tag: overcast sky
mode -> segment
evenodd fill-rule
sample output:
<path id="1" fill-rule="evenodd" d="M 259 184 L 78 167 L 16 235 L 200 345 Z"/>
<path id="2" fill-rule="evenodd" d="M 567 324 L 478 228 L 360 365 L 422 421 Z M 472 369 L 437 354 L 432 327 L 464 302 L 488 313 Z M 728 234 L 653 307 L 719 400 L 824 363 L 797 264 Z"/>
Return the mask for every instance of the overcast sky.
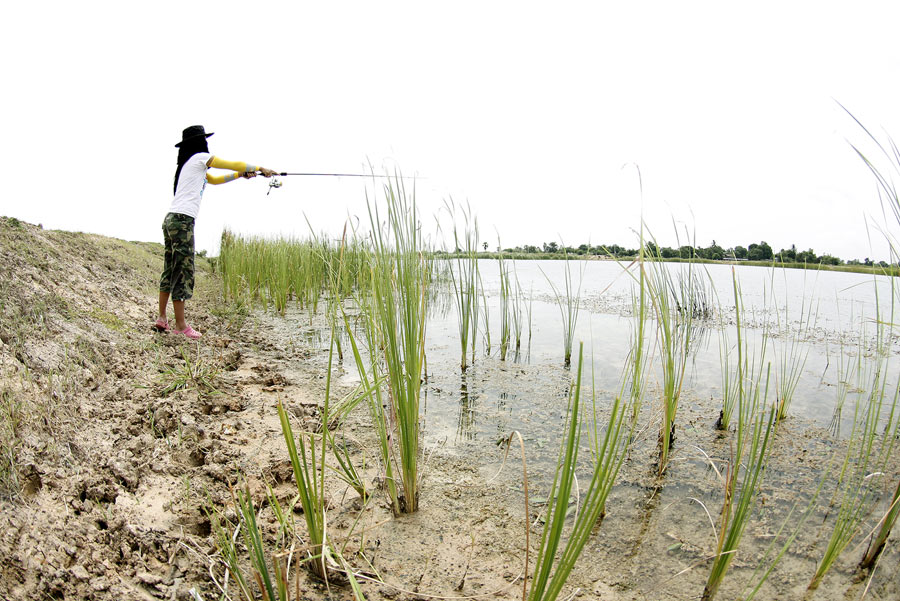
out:
<path id="1" fill-rule="evenodd" d="M 0 43 L 4 55 L 1 163 L 6 166 L 0 213 L 52 228 L 94 232 L 131 240 L 162 241 L 160 225 L 171 201 L 177 142 L 184 127 L 197 123 L 216 133 L 209 141 L 212 154 L 287 171 L 360 172 L 368 165 L 424 177 L 415 184 L 419 204 L 429 217 L 449 198 L 471 204 L 492 247 L 499 232 L 503 246 L 552 241 L 633 244 L 642 214 L 661 244 L 674 244 L 673 223 L 696 234 L 697 244 L 744 245 L 765 239 L 775 250 L 792 245 L 846 258 L 886 257 L 882 244 L 867 237 L 866 218 L 884 224 L 873 179 L 847 143 L 865 143 L 862 131 L 836 103 L 841 102 L 874 132 L 900 135 L 900 50 L 896 36 L 899 2 L 459 2 L 182 2 L 17 2 L 4 7 Z M 207 187 L 196 228 L 199 248 L 216 252 L 223 226 L 242 233 L 307 235 L 307 219 L 317 231 L 339 232 L 348 215 L 365 217 L 366 184 L 356 179 L 289 178 L 268 196 L 265 179 Z M 639 165 L 643 180 L 643 203 L 634 167 Z"/>

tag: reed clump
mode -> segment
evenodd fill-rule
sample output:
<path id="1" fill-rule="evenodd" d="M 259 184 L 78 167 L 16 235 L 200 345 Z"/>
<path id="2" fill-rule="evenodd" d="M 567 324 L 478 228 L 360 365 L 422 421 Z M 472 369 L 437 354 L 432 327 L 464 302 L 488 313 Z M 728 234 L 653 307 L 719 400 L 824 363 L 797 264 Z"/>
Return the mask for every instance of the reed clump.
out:
<path id="1" fill-rule="evenodd" d="M 283 316 L 290 302 L 315 314 L 322 295 L 328 288 L 342 297 L 348 296 L 358 289 L 368 287 L 371 270 L 369 265 L 370 253 L 359 240 L 333 242 L 323 235 L 302 239 L 291 237 L 269 238 L 239 235 L 226 230 L 222 236 L 217 266 L 220 271 L 225 299 L 239 304 L 262 307 L 265 311 L 271 308 Z"/>
<path id="2" fill-rule="evenodd" d="M 548 498 L 547 514 L 531 585 L 526 598 L 530 601 L 552 601 L 557 598 L 605 508 L 608 497 L 623 462 L 631 438 L 627 408 L 628 402 L 623 388 L 613 401 L 606 427 L 601 429 L 596 409 L 595 391 L 591 390 L 594 403 L 591 444 L 593 467 L 590 480 L 579 511 L 574 517 L 568 536 L 563 544 L 563 533 L 569 510 L 569 499 L 576 479 L 575 472 L 583 426 L 582 387 L 583 343 L 579 348 L 576 374 L 570 389 L 566 424 L 557 462 L 556 473 Z"/>
<path id="3" fill-rule="evenodd" d="M 426 364 L 425 351 L 426 322 L 432 267 L 430 255 L 426 253 L 413 191 L 409 195 L 400 178 L 387 182 L 383 188 L 384 204 L 369 201 L 371 264 L 371 287 L 356 298 L 361 312 L 357 328 L 342 308 L 343 320 L 376 431 L 384 476 L 383 480 L 391 507 L 396 514 L 414 512 L 418 509 L 419 485 L 420 400 Z"/>
<path id="4" fill-rule="evenodd" d="M 692 353 L 695 313 L 692 308 L 696 306 L 697 283 L 692 262 L 686 264 L 685 271 L 676 276 L 663 262 L 657 244 L 648 244 L 647 267 L 647 287 L 657 325 L 657 335 L 662 377 L 662 421 L 659 434 L 659 453 L 658 472 L 660 476 L 665 472 L 669 459 L 670 448 L 674 442 L 677 412 L 689 360 Z"/>
<path id="5" fill-rule="evenodd" d="M 571 363 L 572 350 L 580 307 L 581 299 L 581 288 L 584 272 L 584 264 L 580 263 L 580 270 L 577 285 L 574 281 L 572 270 L 573 262 L 566 251 L 564 251 L 565 256 L 564 267 L 564 285 L 562 291 L 553 280 L 544 273 L 545 277 L 550 285 L 558 304 L 563 326 L 564 366 L 569 367 Z"/>
<path id="6" fill-rule="evenodd" d="M 753 511 L 760 487 L 765 475 L 770 449 L 770 443 L 776 429 L 776 410 L 768 402 L 771 368 L 765 359 L 766 345 L 762 344 L 751 362 L 743 362 L 739 351 L 736 378 L 738 384 L 736 397 L 737 425 L 732 447 L 733 453 L 723 478 L 724 486 L 724 500 L 718 523 L 717 542 L 712 565 L 701 600 L 708 601 L 714 598 L 738 550 L 739 544 Z M 740 313 L 742 305 L 737 277 L 733 274 L 733 287 L 736 307 Z M 738 331 L 738 341 L 742 337 Z M 737 320 L 738 330 L 741 322 Z M 750 372 L 744 371 L 749 366 Z"/>
<path id="7" fill-rule="evenodd" d="M 460 367 L 464 372 L 470 363 L 466 353 L 471 353 L 471 361 L 474 361 L 476 340 L 478 329 L 479 301 L 479 285 L 478 254 L 479 236 L 477 219 L 468 205 L 458 207 L 451 199 L 445 205 L 453 224 L 453 239 L 455 248 L 448 272 L 457 310 L 460 345 Z M 458 225 L 457 211 L 462 218 Z"/>

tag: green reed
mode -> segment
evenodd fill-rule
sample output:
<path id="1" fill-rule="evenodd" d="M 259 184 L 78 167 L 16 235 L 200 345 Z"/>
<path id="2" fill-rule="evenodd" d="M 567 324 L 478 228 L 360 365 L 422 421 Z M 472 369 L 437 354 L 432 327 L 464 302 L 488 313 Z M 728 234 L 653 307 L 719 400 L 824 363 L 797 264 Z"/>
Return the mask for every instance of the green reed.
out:
<path id="1" fill-rule="evenodd" d="M 692 351 L 695 309 L 698 305 L 697 280 L 694 275 L 692 262 L 686 264 L 686 271 L 676 279 L 664 263 L 655 242 L 648 250 L 647 288 L 657 322 L 657 332 L 662 374 L 662 420 L 659 437 L 660 454 L 658 468 L 659 475 L 663 474 L 668 464 L 669 452 L 675 437 L 675 421 L 688 361 Z"/>
<path id="2" fill-rule="evenodd" d="M 558 456 L 556 473 L 548 498 L 547 514 L 530 589 L 527 596 L 528 601 L 552 601 L 557 598 L 600 517 L 625 456 L 630 438 L 624 390 L 614 399 L 606 427 L 602 432 L 598 425 L 598 417 L 595 409 L 593 417 L 592 451 L 594 460 L 591 478 L 579 512 L 575 516 L 568 537 L 563 545 L 563 532 L 568 513 L 568 505 L 575 478 L 575 472 L 582 431 L 581 401 L 582 383 L 583 343 L 579 348 L 576 376 L 570 388 L 566 427 Z"/>
<path id="3" fill-rule="evenodd" d="M 716 550 L 708 579 L 702 597 L 702 601 L 708 601 L 714 598 L 737 552 L 739 544 L 753 511 L 758 493 L 765 474 L 770 449 L 769 444 L 777 427 L 776 410 L 768 404 L 771 368 L 765 361 L 766 345 L 764 341 L 752 361 L 743 362 L 740 349 L 737 369 L 738 393 L 736 398 L 737 426 L 733 446 L 734 450 L 724 477 L 724 500 L 719 519 Z M 743 304 L 737 277 L 733 274 L 733 288 L 736 306 L 739 314 Z M 738 324 L 738 340 L 742 340 Z M 749 373 L 743 370 L 749 365 Z"/>
<path id="4" fill-rule="evenodd" d="M 483 329 L 485 345 L 485 352 L 488 357 L 491 353 L 492 347 L 490 321 L 490 307 L 487 298 L 487 294 L 480 271 L 478 270 L 477 284 L 481 300 L 480 304 L 483 323 Z M 474 362 L 474 354 L 473 359 Z"/>
<path id="5" fill-rule="evenodd" d="M 514 338 L 515 342 L 515 350 L 519 349 L 521 343 L 522 323 L 522 312 L 520 288 L 517 277 L 510 275 L 510 264 L 504 257 L 502 252 L 498 256 L 498 262 L 500 277 L 500 360 L 504 362 Z M 512 266 L 514 275 L 515 264 L 513 261 Z"/>
<path id="6" fill-rule="evenodd" d="M 716 423 L 716 429 L 726 431 L 730 429 L 732 416 L 736 405 L 739 381 L 737 371 L 734 364 L 734 353 L 747 355 L 736 347 L 732 347 L 727 328 L 720 329 L 719 350 L 721 369 L 722 391 L 722 408 Z"/>
<path id="7" fill-rule="evenodd" d="M 796 328 L 792 328 L 787 321 L 790 307 L 786 296 L 783 306 L 779 307 L 775 299 L 775 314 L 778 320 L 779 337 L 780 343 L 773 342 L 776 369 L 775 374 L 777 397 L 777 420 L 783 420 L 786 416 L 809 353 L 809 345 L 805 342 L 816 326 L 818 309 L 814 296 L 807 298 L 804 291 L 800 303 L 800 312 Z M 782 268 L 783 276 L 787 279 L 786 271 Z M 771 276 L 774 280 L 774 269 Z"/>
<path id="8" fill-rule="evenodd" d="M 584 262 L 581 263 L 577 288 L 573 280 L 572 271 L 572 261 L 564 249 L 564 292 L 560 291 L 556 284 L 544 273 L 545 277 L 550 285 L 559 307 L 563 325 L 564 363 L 566 367 L 571 365 L 572 350 L 580 307 L 581 295 L 581 288 L 584 272 Z"/>
<path id="9" fill-rule="evenodd" d="M 511 282 L 508 269 L 505 263 L 502 252 L 498 256 L 498 263 L 500 278 L 500 360 L 505 361 L 512 334 L 514 309 L 511 299 Z"/>
<path id="10" fill-rule="evenodd" d="M 853 425 L 849 437 L 843 463 L 837 479 L 835 494 L 837 508 L 835 522 L 831 536 L 815 573 L 808 586 L 808 590 L 815 590 L 834 563 L 860 531 L 880 493 L 879 475 L 883 475 L 893 453 L 894 441 L 898 411 L 899 386 L 890 396 L 887 387 L 888 357 L 884 351 L 890 347 L 889 339 L 879 334 L 875 357 L 870 360 L 866 369 L 858 370 L 859 390 L 854 407 Z M 887 424 L 879 435 L 879 426 L 884 423 L 883 415 L 887 412 L 888 417 Z M 881 324 L 878 329 L 883 332 L 886 328 Z"/>
<path id="11" fill-rule="evenodd" d="M 330 281 L 335 281 L 337 293 L 341 296 L 347 296 L 360 287 L 366 287 L 371 270 L 368 265 L 369 253 L 359 241 L 351 242 L 349 246 L 335 244 L 323 235 L 302 239 L 291 237 L 266 238 L 236 235 L 226 229 L 222 236 L 218 265 L 222 275 L 223 291 L 225 298 L 242 305 L 257 305 L 266 310 L 270 308 L 283 315 L 292 301 L 299 307 L 306 308 L 312 313 L 317 312 L 320 299 Z M 340 277 L 336 275 L 341 264 Z"/>
<path id="12" fill-rule="evenodd" d="M 238 490 L 234 498 L 238 521 L 236 527 L 218 511 L 212 510 L 208 512 L 216 545 L 229 574 L 236 584 L 242 597 L 248 601 L 258 599 L 250 583 L 255 583 L 263 598 L 275 601 L 289 601 L 292 597 L 288 585 L 293 552 L 294 527 L 291 510 L 282 508 L 273 492 L 269 488 L 268 500 L 279 524 L 280 541 L 274 552 L 268 552 L 249 489 Z M 332 361 L 334 344 L 332 340 L 329 358 L 321 425 L 326 433 L 320 437 L 321 447 L 317 448 L 316 436 L 312 433 L 302 433 L 295 438 L 287 412 L 279 399 L 277 410 L 294 475 L 298 493 L 291 505 L 299 501 L 307 527 L 306 558 L 297 557 L 297 565 L 306 564 L 313 574 L 326 581 L 328 577 L 325 557 L 330 554 L 326 532 L 325 495 L 325 456 L 328 439 L 327 430 Z M 236 543 L 238 529 L 241 533 L 250 561 L 250 573 L 245 572 Z M 292 598 L 300 600 L 299 581 L 295 575 L 296 593 Z"/>
<path id="13" fill-rule="evenodd" d="M 634 278 L 637 288 L 637 293 L 632 287 L 632 309 L 634 322 L 632 328 L 630 352 L 628 358 L 631 373 L 629 387 L 632 412 L 632 428 L 636 424 L 643 402 L 643 398 L 650 366 L 650 357 L 646 354 L 647 335 L 647 324 L 651 302 L 648 295 L 647 275 L 645 269 L 645 250 L 643 240 L 643 226 L 640 232 L 640 248 L 636 262 L 638 275 Z"/>
<path id="14" fill-rule="evenodd" d="M 385 472 L 384 483 L 394 513 L 413 513 L 418 507 L 419 410 L 422 380 L 425 374 L 425 339 L 428 291 L 431 275 L 431 262 L 424 251 L 414 191 L 409 196 L 401 179 L 397 178 L 383 185 L 385 208 L 370 200 L 368 206 L 371 228 L 370 238 L 372 273 L 370 294 L 360 294 L 361 327 L 365 337 L 368 362 L 357 341 L 358 335 L 347 314 L 343 312 L 345 326 L 376 430 L 381 458 Z M 397 486 L 395 472 L 399 472 L 402 495 Z M 378 383 L 381 379 L 387 387 L 386 395 Z"/>
<path id="15" fill-rule="evenodd" d="M 900 224 L 900 197 L 895 182 L 900 174 L 900 149 L 890 136 L 883 142 L 871 133 L 852 113 L 842 106 L 875 145 L 877 161 L 887 165 L 881 168 L 855 145 L 850 145 L 869 169 L 877 182 L 879 197 L 883 207 L 887 205 L 894 217 L 895 223 Z M 870 542 L 860 567 L 864 569 L 871 569 L 875 564 L 900 513 L 900 480 L 898 480 L 889 509 L 879 522 L 876 535 Z M 891 234 L 886 225 L 883 233 L 890 247 L 891 263 L 896 263 L 900 258 L 900 242 L 895 234 Z M 892 301 L 900 296 L 900 286 L 895 278 L 891 277 Z"/>
<path id="16" fill-rule="evenodd" d="M 457 309 L 460 344 L 460 368 L 465 371 L 468 365 L 467 353 L 471 350 L 473 362 L 478 328 L 479 302 L 479 277 L 477 257 L 479 238 L 477 218 L 472 215 L 471 208 L 467 205 L 458 207 L 462 218 L 462 232 L 457 223 L 457 205 L 451 201 L 444 202 L 453 222 L 454 258 L 450 260 L 452 264 L 449 273 Z"/>

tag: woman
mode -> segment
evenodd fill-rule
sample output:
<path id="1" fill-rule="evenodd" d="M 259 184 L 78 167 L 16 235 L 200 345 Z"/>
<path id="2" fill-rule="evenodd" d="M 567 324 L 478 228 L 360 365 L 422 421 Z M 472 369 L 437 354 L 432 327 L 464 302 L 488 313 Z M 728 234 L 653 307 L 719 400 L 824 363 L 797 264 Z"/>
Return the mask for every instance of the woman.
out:
<path id="1" fill-rule="evenodd" d="M 179 150 L 174 182 L 174 199 L 163 223 L 165 246 L 165 266 L 160 280 L 159 305 L 159 316 L 153 327 L 159 332 L 169 331 L 170 326 L 166 316 L 168 301 L 171 295 L 175 316 L 174 333 L 195 340 L 202 336 L 186 323 L 184 313 L 184 304 L 192 295 L 194 280 L 194 224 L 206 184 L 221 184 L 233 181 L 240 177 L 251 179 L 259 172 L 267 178 L 275 174 L 273 170 L 240 162 L 227 161 L 209 154 L 207 139 L 214 133 L 206 133 L 202 125 L 194 125 L 183 130 L 182 141 L 175 145 Z M 234 173 L 213 176 L 207 173 L 210 167 L 230 170 Z"/>

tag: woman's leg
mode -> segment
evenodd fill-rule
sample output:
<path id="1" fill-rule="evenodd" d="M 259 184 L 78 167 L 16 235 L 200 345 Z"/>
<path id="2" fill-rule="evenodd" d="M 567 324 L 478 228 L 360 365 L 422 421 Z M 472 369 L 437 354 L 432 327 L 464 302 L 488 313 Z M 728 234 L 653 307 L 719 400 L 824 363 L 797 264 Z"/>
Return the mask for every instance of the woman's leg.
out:
<path id="1" fill-rule="evenodd" d="M 185 301 L 173 300 L 173 304 L 176 322 L 175 329 L 181 331 L 186 330 L 187 326 L 185 319 Z"/>
<path id="2" fill-rule="evenodd" d="M 163 320 L 167 320 L 167 306 L 170 295 L 170 293 L 161 291 L 159 293 L 159 319 Z"/>

